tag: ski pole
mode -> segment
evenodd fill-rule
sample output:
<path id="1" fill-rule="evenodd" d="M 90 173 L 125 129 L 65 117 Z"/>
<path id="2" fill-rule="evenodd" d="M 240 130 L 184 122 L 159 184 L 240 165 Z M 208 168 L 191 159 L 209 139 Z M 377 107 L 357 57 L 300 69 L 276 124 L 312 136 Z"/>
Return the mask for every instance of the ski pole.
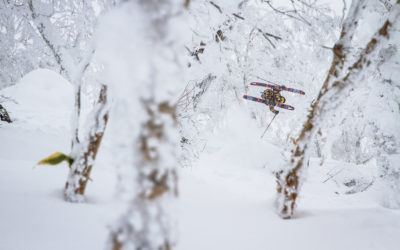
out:
<path id="1" fill-rule="evenodd" d="M 272 122 L 275 118 L 277 115 L 276 113 L 273 118 L 271 120 L 269 124 L 263 133 L 260 138 L 263 138 L 264 135 L 270 126 Z"/>

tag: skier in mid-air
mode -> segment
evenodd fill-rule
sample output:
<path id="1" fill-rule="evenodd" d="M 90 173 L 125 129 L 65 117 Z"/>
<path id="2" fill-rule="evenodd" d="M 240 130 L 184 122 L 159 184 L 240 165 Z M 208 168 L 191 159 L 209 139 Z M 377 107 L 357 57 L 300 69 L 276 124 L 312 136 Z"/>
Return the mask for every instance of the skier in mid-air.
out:
<path id="1" fill-rule="evenodd" d="M 275 103 L 285 103 L 285 99 L 284 97 L 280 95 L 280 90 L 274 89 L 266 89 L 262 94 L 261 98 L 264 100 L 267 100 L 271 103 L 267 106 L 269 106 L 270 111 L 274 113 L 276 115 L 280 112 L 274 109 Z"/>
<path id="2" fill-rule="evenodd" d="M 282 85 L 282 86 L 265 83 L 251 82 L 250 85 L 255 86 L 264 87 L 268 88 L 262 92 L 261 99 L 253 96 L 243 95 L 244 99 L 253 101 L 265 104 L 269 106 L 270 111 L 275 114 L 271 121 L 265 130 L 261 137 L 262 138 L 275 118 L 279 112 L 273 108 L 276 107 L 274 106 L 284 109 L 293 111 L 295 108 L 292 106 L 285 104 L 285 98 L 279 94 L 281 90 L 282 90 L 300 94 L 301 95 L 305 95 L 305 92 L 301 90 L 286 87 Z"/>
<path id="3" fill-rule="evenodd" d="M 272 113 L 273 112 L 276 116 L 279 112 L 274 109 L 274 107 L 278 107 L 284 109 L 293 111 L 295 109 L 293 106 L 285 104 L 286 99 L 280 95 L 280 91 L 286 91 L 299 94 L 301 95 L 305 95 L 304 91 L 292 88 L 288 88 L 282 85 L 276 85 L 264 83 L 255 82 L 251 82 L 250 85 L 255 86 L 263 87 L 267 87 L 269 89 L 264 90 L 262 93 L 261 98 L 259 98 L 247 95 L 243 95 L 243 98 L 249 100 L 261 103 L 268 105 Z"/>

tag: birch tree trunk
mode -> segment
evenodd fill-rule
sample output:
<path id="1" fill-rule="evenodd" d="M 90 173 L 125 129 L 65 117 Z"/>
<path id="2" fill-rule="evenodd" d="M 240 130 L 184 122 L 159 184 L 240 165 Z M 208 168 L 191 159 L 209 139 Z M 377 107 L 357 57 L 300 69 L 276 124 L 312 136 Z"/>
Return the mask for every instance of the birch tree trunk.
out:
<path id="1" fill-rule="evenodd" d="M 89 115 L 89 124 L 86 138 L 81 142 L 77 141 L 77 136 L 74 140 L 72 151 L 74 161 L 71 166 L 65 188 L 64 196 L 67 201 L 75 202 L 79 202 L 83 201 L 83 196 L 85 192 L 87 184 L 90 179 L 90 174 L 95 162 L 96 156 L 102 140 L 108 120 L 107 86 L 103 85 L 102 84 L 97 103 Z"/>
<path id="2" fill-rule="evenodd" d="M 350 48 L 351 43 L 358 21 L 358 17 L 363 6 L 363 1 L 356 1 L 352 1 L 350 9 L 343 26 L 340 38 L 333 48 L 334 55 L 330 69 L 316 100 L 312 105 L 306 121 L 300 134 L 294 142 L 291 150 L 292 154 L 288 168 L 282 171 L 277 174 L 277 207 L 279 215 L 283 218 L 287 219 L 292 217 L 295 207 L 301 185 L 304 167 L 307 163 L 309 158 L 309 145 L 313 137 L 317 132 L 320 133 L 323 117 L 329 110 L 328 103 L 338 99 L 342 93 L 341 90 L 354 82 L 355 78 L 360 76 L 371 64 L 371 58 L 377 51 L 378 46 L 387 41 L 390 37 L 391 27 L 394 22 L 398 21 L 400 10 L 400 0 L 395 5 L 390 16 L 382 26 L 374 35 L 360 54 L 359 58 L 351 65 L 346 68 L 344 67 L 346 60 L 346 49 Z"/>
<path id="3" fill-rule="evenodd" d="M 153 249 L 168 250 L 173 248 L 174 241 L 171 237 L 171 220 L 166 208 L 166 204 L 171 196 L 177 196 L 177 178 L 176 165 L 170 166 L 166 165 L 162 160 L 166 156 L 161 156 L 162 151 L 171 150 L 170 142 L 167 134 L 169 129 L 176 129 L 176 125 L 175 106 L 171 106 L 167 103 L 157 103 L 152 101 L 143 105 L 143 108 L 147 110 L 149 116 L 147 121 L 141 124 L 141 132 L 135 149 L 139 158 L 136 166 L 138 174 L 136 180 L 138 189 L 130 204 L 127 212 L 122 216 L 116 229 L 111 232 L 111 249 L 116 250 L 122 249 L 148 250 Z M 158 124 L 158 122 L 161 116 L 170 121 Z"/>

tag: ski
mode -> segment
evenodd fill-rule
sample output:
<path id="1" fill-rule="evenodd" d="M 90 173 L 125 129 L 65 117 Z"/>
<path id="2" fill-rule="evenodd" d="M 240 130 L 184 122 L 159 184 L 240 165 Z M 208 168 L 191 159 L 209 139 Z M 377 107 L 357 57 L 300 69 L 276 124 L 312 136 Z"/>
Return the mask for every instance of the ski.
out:
<path id="1" fill-rule="evenodd" d="M 243 98 L 249 100 L 266 104 L 266 105 L 270 105 L 271 102 L 269 100 L 265 100 L 260 98 L 252 97 L 253 96 L 244 95 Z M 294 110 L 294 107 L 291 106 L 286 104 L 280 103 L 275 103 L 274 106 L 285 109 L 290 110 Z"/>
<path id="2" fill-rule="evenodd" d="M 275 90 L 282 90 L 291 92 L 296 93 L 303 95 L 305 95 L 305 93 L 304 91 L 292 88 L 288 88 L 282 85 L 276 85 L 263 83 L 255 82 L 251 82 L 250 85 L 257 86 L 266 87 L 271 88 Z"/>

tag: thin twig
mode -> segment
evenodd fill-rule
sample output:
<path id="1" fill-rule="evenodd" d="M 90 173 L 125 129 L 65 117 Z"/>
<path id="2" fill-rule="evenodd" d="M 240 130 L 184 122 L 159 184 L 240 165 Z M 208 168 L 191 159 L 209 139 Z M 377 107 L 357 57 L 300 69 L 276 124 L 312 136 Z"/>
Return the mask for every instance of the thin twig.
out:
<path id="1" fill-rule="evenodd" d="M 271 1 L 263 1 L 263 2 L 268 4 L 272 10 L 273 10 L 281 14 L 285 15 L 289 17 L 297 20 L 307 24 L 307 25 L 311 26 L 311 25 L 307 20 L 291 15 L 287 13 L 289 12 L 285 12 L 278 9 L 273 6 L 270 2 Z"/>
<path id="2" fill-rule="evenodd" d="M 209 1 L 209 3 L 215 7 L 217 10 L 218 8 L 218 11 L 222 14 L 223 13 L 221 7 L 216 4 L 212 1 Z"/>
<path id="3" fill-rule="evenodd" d="M 233 13 L 232 14 L 232 15 L 239 19 L 244 20 L 246 19 L 242 17 L 237 14 Z"/>
<path id="4" fill-rule="evenodd" d="M 311 22 L 310 24 L 300 13 L 297 9 L 295 4 L 294 1 L 295 0 L 291 0 L 292 5 L 294 9 L 294 13 L 296 13 L 303 21 L 307 23 L 311 26 Z"/>
<path id="5" fill-rule="evenodd" d="M 342 25 L 345 17 L 345 15 L 347 8 L 346 1 L 344 0 L 343 1 L 343 7 L 342 14 L 341 23 Z"/>
<path id="6" fill-rule="evenodd" d="M 277 40 L 282 40 L 282 38 L 278 36 L 271 34 L 267 32 L 262 32 L 266 35 L 274 38 Z"/>
<path id="7" fill-rule="evenodd" d="M 341 169 L 335 173 L 336 174 L 330 175 L 328 173 L 329 177 L 327 179 L 322 182 L 323 183 L 325 183 L 329 180 L 336 176 L 344 170 L 344 168 Z"/>
<path id="8" fill-rule="evenodd" d="M 374 180 L 370 182 L 366 187 L 361 190 L 360 191 L 360 192 L 364 192 L 365 191 L 370 187 L 373 185 L 374 181 Z"/>
<path id="9" fill-rule="evenodd" d="M 276 47 L 264 32 L 263 34 L 264 38 L 272 45 L 275 50 Z"/>
<path id="10" fill-rule="evenodd" d="M 266 32 L 262 32 L 264 31 L 259 28 L 256 29 L 261 33 L 262 33 L 263 37 L 273 46 L 274 50 L 276 47 L 269 38 L 268 36 L 275 38 L 276 40 L 280 40 L 283 39 L 279 37 Z"/>

